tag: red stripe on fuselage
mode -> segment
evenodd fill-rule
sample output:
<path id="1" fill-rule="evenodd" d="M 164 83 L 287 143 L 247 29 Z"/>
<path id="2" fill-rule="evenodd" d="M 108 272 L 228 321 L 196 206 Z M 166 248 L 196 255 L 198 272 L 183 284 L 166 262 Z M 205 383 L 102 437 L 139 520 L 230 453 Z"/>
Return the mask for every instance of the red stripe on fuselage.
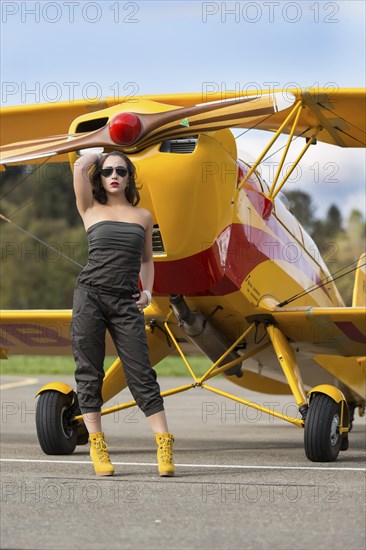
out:
<path id="1" fill-rule="evenodd" d="M 245 276 L 251 272 L 258 264 L 268 259 L 247 239 L 245 226 L 240 224 L 231 224 L 217 238 L 213 245 L 209 248 L 189 257 L 173 261 L 155 262 L 155 275 L 154 290 L 158 293 L 179 293 L 187 295 L 225 295 L 236 291 L 240 288 Z"/>
<path id="2" fill-rule="evenodd" d="M 239 290 L 246 276 L 260 264 L 269 260 L 284 260 L 290 264 L 297 263 L 296 267 L 316 284 L 320 282 L 319 275 L 312 267 L 303 256 L 303 249 L 297 248 L 295 253 L 291 252 L 293 243 L 291 236 L 283 231 L 281 237 L 287 237 L 286 242 L 281 242 L 266 232 L 248 225 L 240 224 L 232 224 L 219 235 L 212 247 L 189 257 L 173 261 L 155 262 L 155 276 L 154 291 L 161 294 L 178 293 L 189 295 L 225 295 Z"/>
<path id="3" fill-rule="evenodd" d="M 297 242 L 292 234 L 284 229 L 280 222 L 274 215 L 270 215 L 268 221 L 262 218 L 268 207 L 267 200 L 260 191 L 258 182 L 252 177 L 240 192 L 245 194 L 245 202 L 256 210 L 271 233 L 245 224 L 232 224 L 224 229 L 216 239 L 211 247 L 189 257 L 177 260 L 160 262 L 155 263 L 155 279 L 154 288 L 155 292 L 164 294 L 173 293 L 179 293 L 187 295 L 223 295 L 238 291 L 241 287 L 245 277 L 259 265 L 265 261 L 284 261 L 291 265 L 296 264 L 296 268 L 315 284 L 319 285 L 321 281 L 319 274 L 320 270 L 310 264 L 303 247 Z M 327 289 L 322 285 L 323 292 L 330 298 Z"/>

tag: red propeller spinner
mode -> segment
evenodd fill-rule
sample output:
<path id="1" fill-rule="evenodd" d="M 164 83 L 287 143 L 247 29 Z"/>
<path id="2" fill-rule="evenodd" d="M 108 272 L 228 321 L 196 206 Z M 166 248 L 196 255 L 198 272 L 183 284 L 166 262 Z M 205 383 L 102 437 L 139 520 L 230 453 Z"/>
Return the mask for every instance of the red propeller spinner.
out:
<path id="1" fill-rule="evenodd" d="M 117 115 L 110 121 L 109 126 L 109 131 L 111 139 L 117 144 L 120 145 L 125 146 L 133 144 L 141 134 L 142 126 L 141 122 L 138 116 L 133 113 L 125 112 Z"/>

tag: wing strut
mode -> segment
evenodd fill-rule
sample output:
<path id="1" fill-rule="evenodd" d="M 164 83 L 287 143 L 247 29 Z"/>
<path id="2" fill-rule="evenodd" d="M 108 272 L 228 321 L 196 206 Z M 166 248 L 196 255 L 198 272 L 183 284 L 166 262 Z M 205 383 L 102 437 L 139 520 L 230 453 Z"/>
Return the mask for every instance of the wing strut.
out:
<path id="1" fill-rule="evenodd" d="M 275 183 L 272 186 L 270 194 L 268 198 L 273 200 L 280 191 L 296 167 L 297 166 L 308 149 L 312 144 L 316 144 L 316 137 L 320 129 L 321 128 L 317 128 L 314 134 L 309 138 L 307 138 L 307 142 L 306 144 L 294 162 L 290 169 L 286 174 L 286 175 L 278 186 L 276 190 L 274 189 Z"/>
<path id="2" fill-rule="evenodd" d="M 294 106 L 273 137 L 253 165 L 239 184 L 237 190 L 239 191 L 246 183 L 262 161 L 265 156 L 277 140 L 287 125 L 294 119 L 287 143 L 277 170 L 269 193 L 266 197 L 268 199 L 272 202 L 283 186 L 310 146 L 312 144 L 316 144 L 316 137 L 321 128 L 320 126 L 316 128 L 310 138 L 308 138 L 305 146 L 294 162 L 290 169 L 279 185 L 277 185 L 278 180 L 285 161 L 296 129 L 298 124 L 302 109 L 304 108 L 304 102 L 300 99 Z"/>

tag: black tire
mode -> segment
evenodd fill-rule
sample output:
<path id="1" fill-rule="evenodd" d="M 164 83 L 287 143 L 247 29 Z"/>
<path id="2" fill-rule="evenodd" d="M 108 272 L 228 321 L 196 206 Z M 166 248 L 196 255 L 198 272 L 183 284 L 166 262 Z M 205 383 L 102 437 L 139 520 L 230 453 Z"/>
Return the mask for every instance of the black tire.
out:
<path id="1" fill-rule="evenodd" d="M 340 414 L 340 407 L 341 403 L 337 403 L 327 395 L 318 393 L 314 395 L 310 402 L 305 422 L 304 438 L 305 452 L 308 459 L 314 462 L 333 462 L 336 460 L 342 445 L 342 441 L 343 437 L 339 434 Z"/>
<path id="2" fill-rule="evenodd" d="M 351 432 L 353 426 L 355 409 L 356 409 L 357 405 L 355 402 L 350 402 L 349 404 L 348 402 L 349 412 L 349 432 Z"/>
<path id="3" fill-rule="evenodd" d="M 66 395 L 56 391 L 50 390 L 42 393 L 38 400 L 36 411 L 36 423 L 37 433 L 40 445 L 45 454 L 54 455 L 67 455 L 72 454 L 76 446 L 78 437 L 77 426 L 72 420 L 74 416 L 72 409 L 73 399 L 73 393 Z"/>
<path id="4" fill-rule="evenodd" d="M 79 445 L 84 445 L 88 443 L 89 439 L 89 433 L 88 433 L 84 424 L 78 424 L 77 433 L 77 440 L 76 444 Z"/>

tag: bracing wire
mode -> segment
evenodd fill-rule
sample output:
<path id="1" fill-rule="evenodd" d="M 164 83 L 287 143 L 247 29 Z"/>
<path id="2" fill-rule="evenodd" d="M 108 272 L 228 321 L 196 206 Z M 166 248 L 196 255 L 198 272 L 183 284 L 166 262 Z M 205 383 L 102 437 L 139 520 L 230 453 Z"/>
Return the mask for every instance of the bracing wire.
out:
<path id="1" fill-rule="evenodd" d="M 15 227 L 18 230 L 37 241 L 46 247 L 56 252 L 64 258 L 71 262 L 79 267 L 83 268 L 84 266 L 78 262 L 58 250 L 54 247 L 48 243 L 37 237 L 28 231 L 24 229 L 17 225 L 4 215 L 0 214 L 0 219 L 9 223 Z"/>
<path id="2" fill-rule="evenodd" d="M 30 237 L 38 242 L 44 246 L 50 249 L 77 266 L 83 268 L 84 266 L 78 262 L 61 252 L 51 245 L 47 243 L 30 232 L 22 228 L 16 224 L 4 215 L 0 214 L 0 219 L 9 223 L 15 227 L 16 229 Z M 28 174 L 19 182 L 8 191 L 0 200 L 4 198 L 8 195 L 17 187 L 25 181 L 30 175 L 34 175 L 51 156 L 49 156 L 43 161 L 37 167 L 34 171 Z M 27 203 L 19 208 L 11 214 L 13 215 L 21 210 L 33 202 L 35 201 L 33 199 Z"/>
<path id="3" fill-rule="evenodd" d="M 1 201 L 13 191 L 27 179 L 32 175 L 33 175 L 48 161 L 51 156 L 47 156 L 44 161 L 41 162 L 33 172 L 30 172 L 7 192 L 6 194 L 1 197 L 0 198 Z"/>
<path id="4" fill-rule="evenodd" d="M 244 130 L 242 133 L 235 137 L 235 140 L 244 135 L 248 132 L 254 129 L 265 121 L 269 119 L 277 113 L 272 113 L 252 126 Z M 234 127 L 235 129 L 235 126 Z"/>
<path id="5" fill-rule="evenodd" d="M 365 130 L 364 130 L 360 127 L 359 127 L 352 123 L 348 120 L 341 116 L 335 111 L 333 111 L 324 105 L 320 103 L 317 104 L 320 106 L 321 106 L 321 108 L 329 112 L 333 115 L 345 122 L 348 125 L 346 126 L 351 126 L 355 128 L 357 130 L 364 134 L 366 134 Z M 354 137 L 352 136 L 350 135 L 350 137 Z M 336 129 L 340 130 L 339 128 Z"/>
<path id="6" fill-rule="evenodd" d="M 322 287 L 331 282 L 339 279 L 348 274 L 353 272 L 362 267 L 366 265 L 366 262 L 357 267 L 357 265 L 350 270 L 335 277 L 336 274 L 356 263 L 357 264 L 359 260 L 354 260 L 354 261 L 341 268 L 332 274 L 324 278 L 321 282 L 311 286 L 307 288 L 286 300 L 278 304 L 277 307 L 283 307 L 296 300 Z"/>

